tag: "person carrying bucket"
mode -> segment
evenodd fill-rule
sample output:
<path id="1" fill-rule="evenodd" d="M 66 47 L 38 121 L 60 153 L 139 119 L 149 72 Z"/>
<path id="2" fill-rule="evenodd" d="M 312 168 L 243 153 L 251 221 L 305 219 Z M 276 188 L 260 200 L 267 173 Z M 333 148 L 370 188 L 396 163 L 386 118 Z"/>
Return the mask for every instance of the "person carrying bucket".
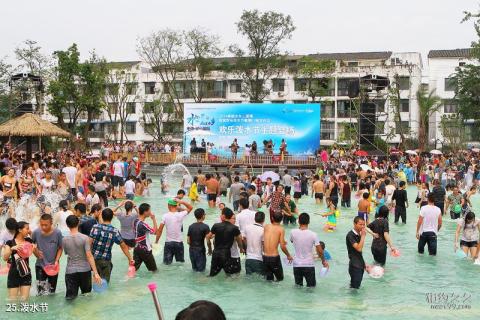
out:
<path id="1" fill-rule="evenodd" d="M 37 284 L 37 293 L 38 295 L 55 293 L 57 284 L 58 274 L 50 275 L 45 271 L 45 267 L 54 266 L 58 268 L 58 264 L 62 253 L 62 243 L 63 237 L 61 231 L 53 227 L 52 215 L 48 214 L 43 214 L 40 218 L 39 225 L 40 223 L 40 228 L 38 228 L 33 232 L 32 237 L 33 242 L 37 245 L 36 249 L 34 253 L 37 258 L 35 269 Z"/>

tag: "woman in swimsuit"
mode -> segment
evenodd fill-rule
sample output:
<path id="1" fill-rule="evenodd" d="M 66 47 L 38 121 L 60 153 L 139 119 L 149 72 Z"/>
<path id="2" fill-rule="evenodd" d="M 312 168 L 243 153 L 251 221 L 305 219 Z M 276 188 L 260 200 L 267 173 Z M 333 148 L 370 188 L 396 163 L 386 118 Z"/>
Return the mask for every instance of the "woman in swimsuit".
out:
<path id="1" fill-rule="evenodd" d="M 20 179 L 20 183 L 22 191 L 22 195 L 26 194 L 31 195 L 33 195 L 36 190 L 38 190 L 38 188 L 36 180 L 34 176 L 33 169 L 33 167 L 29 166 L 29 167 L 25 169 L 24 174 L 22 175 Z"/>
<path id="2" fill-rule="evenodd" d="M 11 168 L 7 171 L 7 175 L 3 176 L 0 181 L 2 188 L 4 197 L 2 214 L 6 213 L 6 211 L 13 199 L 17 196 L 16 189 L 16 179 L 14 178 L 15 172 L 13 168 Z"/>
<path id="3" fill-rule="evenodd" d="M 63 200 L 67 199 L 67 198 L 69 194 L 69 190 L 71 189 L 66 178 L 66 174 L 63 172 L 62 171 L 59 175 L 58 179 L 57 188 L 57 192 L 59 193 Z"/>

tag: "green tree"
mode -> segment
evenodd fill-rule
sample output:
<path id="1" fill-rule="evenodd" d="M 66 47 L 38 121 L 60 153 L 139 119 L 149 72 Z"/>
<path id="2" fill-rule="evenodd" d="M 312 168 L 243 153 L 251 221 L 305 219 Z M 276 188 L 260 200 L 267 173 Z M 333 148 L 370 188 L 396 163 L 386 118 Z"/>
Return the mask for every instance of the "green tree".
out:
<path id="1" fill-rule="evenodd" d="M 2 123 L 10 119 L 11 119 L 13 113 L 12 106 L 13 105 L 12 100 L 12 93 L 10 90 L 8 83 L 11 76 L 13 72 L 13 67 L 3 59 L 0 59 L 0 123 Z"/>
<path id="2" fill-rule="evenodd" d="M 54 54 L 58 63 L 54 69 L 54 78 L 49 82 L 48 91 L 51 97 L 48 106 L 48 110 L 53 116 L 57 117 L 59 125 L 68 129 L 72 135 L 79 131 L 78 126 L 81 118 L 85 118 L 87 122 L 81 125 L 80 132 L 86 145 L 88 142 L 88 133 L 92 120 L 99 114 L 103 104 L 106 84 L 107 69 L 105 59 L 99 57 L 93 52 L 87 61 L 80 63 L 80 54 L 76 45 L 75 43 L 65 51 L 56 51 Z M 66 118 L 69 120 L 65 123 Z"/>
<path id="3" fill-rule="evenodd" d="M 432 115 L 438 111 L 442 104 L 441 98 L 435 94 L 435 90 L 428 92 L 426 88 L 422 87 L 417 91 L 416 95 L 419 108 L 419 126 L 418 143 L 418 147 L 422 152 L 428 145 L 429 120 Z"/>
<path id="4" fill-rule="evenodd" d="M 78 103 L 82 112 L 86 113 L 86 122 L 82 134 L 85 144 L 88 145 L 88 134 L 93 119 L 99 115 L 102 110 L 104 100 L 106 85 L 106 79 L 108 74 L 108 70 L 105 59 L 97 56 L 95 52 L 92 52 L 88 60 L 81 64 L 80 65 L 78 83 L 78 87 L 80 91 L 80 95 L 78 97 Z"/>
<path id="5" fill-rule="evenodd" d="M 166 134 L 165 130 L 164 125 L 175 120 L 175 114 L 174 105 L 173 101 L 169 100 L 170 96 L 162 94 L 152 102 L 145 105 L 143 112 L 141 125 L 142 124 L 145 132 L 152 137 L 154 141 L 158 142 L 162 141 Z"/>
<path id="6" fill-rule="evenodd" d="M 56 65 L 54 71 L 53 79 L 49 82 L 48 91 L 51 97 L 48 106 L 49 112 L 58 119 L 58 124 L 67 129 L 73 134 L 82 110 L 81 105 L 77 103 L 80 95 L 76 81 L 80 74 L 80 54 L 75 43 L 65 51 L 55 51 L 54 56 L 56 60 Z M 65 122 L 66 115 L 68 122 Z"/>
<path id="7" fill-rule="evenodd" d="M 464 122 L 460 115 L 443 115 L 440 122 L 440 129 L 442 133 L 444 140 L 444 145 L 448 145 L 453 151 L 462 149 L 463 145 L 466 140 L 466 134 L 465 129 Z"/>
<path id="8" fill-rule="evenodd" d="M 174 102 L 175 115 L 177 119 L 183 118 L 183 105 L 180 99 L 187 98 L 192 98 L 197 102 L 201 102 L 205 95 L 205 78 L 215 67 L 213 58 L 219 56 L 222 51 L 219 46 L 219 38 L 198 27 L 187 31 L 167 29 L 160 30 L 140 39 L 138 43 L 137 51 L 141 58 L 150 65 L 152 69 L 159 77 L 163 85 L 163 94 L 170 97 L 167 99 Z"/>
<path id="9" fill-rule="evenodd" d="M 168 29 L 164 29 L 153 33 L 146 37 L 140 38 L 137 48 L 138 55 L 150 65 L 152 69 L 159 77 L 163 85 L 163 93 L 169 96 L 171 101 L 175 101 L 175 113 L 178 118 L 183 118 L 183 107 L 180 98 L 179 91 L 177 85 L 182 72 L 185 70 L 185 66 L 188 56 L 184 43 L 184 37 L 183 32 L 176 30 Z"/>
<path id="10" fill-rule="evenodd" d="M 331 76 L 335 70 L 335 61 L 331 60 L 319 60 L 309 56 L 304 56 L 298 62 L 298 66 L 290 70 L 295 73 L 297 78 L 301 78 L 305 83 L 305 94 L 310 98 L 312 102 L 315 102 L 317 97 L 325 96 L 329 87 L 329 85 L 332 80 Z"/>
<path id="11" fill-rule="evenodd" d="M 185 71 L 185 75 L 194 85 L 190 86 L 190 90 L 195 102 L 201 102 L 205 95 L 205 79 L 208 74 L 215 69 L 214 57 L 218 57 L 222 52 L 219 46 L 220 41 L 218 36 L 209 34 L 207 31 L 197 27 L 188 31 L 183 32 L 185 45 L 188 58 L 186 61 Z"/>
<path id="12" fill-rule="evenodd" d="M 127 139 L 126 130 L 126 124 L 130 115 L 129 105 L 135 102 L 137 96 L 136 92 L 138 88 L 136 75 L 129 71 L 127 67 L 120 65 L 109 65 L 110 71 L 106 78 L 106 91 L 104 97 L 103 109 L 112 124 L 112 129 L 114 136 L 114 141 L 118 141 L 118 133 L 120 133 L 120 143 L 123 143 L 123 138 Z"/>
<path id="13" fill-rule="evenodd" d="M 476 123 L 477 126 L 480 121 L 480 66 L 473 63 L 468 63 L 463 66 L 457 68 L 454 78 L 456 82 L 456 98 L 458 101 L 459 109 L 458 111 L 463 119 L 473 119 Z M 465 12 L 465 16 L 462 22 L 474 20 L 474 27 L 477 36 L 477 40 L 472 42 L 471 47 L 471 59 L 479 63 L 480 61 L 480 12 L 477 13 Z"/>
<path id="14" fill-rule="evenodd" d="M 401 102 L 400 85 L 401 79 L 398 74 L 394 74 L 393 79 L 390 84 L 387 91 L 387 96 L 389 103 L 390 109 L 395 126 L 390 128 L 391 132 L 387 134 L 387 139 L 392 139 L 397 133 L 400 137 L 399 148 L 403 149 L 405 146 L 406 137 L 412 133 L 410 131 L 403 127 L 403 123 L 401 115 Z M 407 65 L 411 75 L 411 66 Z"/>
<path id="15" fill-rule="evenodd" d="M 262 102 L 265 97 L 271 92 L 267 85 L 268 80 L 279 74 L 279 71 L 285 68 L 285 62 L 283 58 L 280 54 L 280 43 L 285 40 L 290 39 L 295 28 L 291 16 L 271 11 L 263 12 L 256 10 L 244 11 L 240 18 L 240 21 L 236 23 L 238 32 L 247 38 L 248 44 L 246 50 L 242 49 L 237 45 L 230 46 L 229 50 L 235 55 L 236 59 L 233 69 L 243 81 L 242 93 L 249 98 L 251 102 Z"/>

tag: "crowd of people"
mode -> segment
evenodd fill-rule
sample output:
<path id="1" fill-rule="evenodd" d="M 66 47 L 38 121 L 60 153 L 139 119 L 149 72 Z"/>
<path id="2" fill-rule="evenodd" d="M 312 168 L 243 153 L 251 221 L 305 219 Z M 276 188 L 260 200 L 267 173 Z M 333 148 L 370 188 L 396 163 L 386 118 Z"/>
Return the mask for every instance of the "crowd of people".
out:
<path id="1" fill-rule="evenodd" d="M 409 202 L 406 189 L 410 185 L 417 187 L 417 196 L 414 202 L 419 210 L 416 232 L 418 241 L 418 252 L 423 254 L 426 244 L 430 255 L 437 255 L 437 235 L 442 226 L 442 218 L 446 215 L 458 224 L 454 238 L 454 247 L 474 259 L 478 258 L 478 243 L 480 224 L 474 213 L 471 198 L 477 191 L 480 180 L 479 154 L 468 150 L 457 154 L 435 156 L 400 153 L 389 158 L 380 159 L 376 157 L 356 156 L 354 149 L 352 153 L 333 149 L 322 162 L 318 169 L 307 172 L 299 169 L 293 174 L 288 170 L 274 172 L 279 179 L 268 177 L 264 180 L 259 176 L 253 176 L 247 171 L 243 173 L 229 169 L 222 173 L 218 172 L 203 174 L 201 169 L 193 178 L 187 173 L 183 176 L 182 187 L 193 203 L 198 202 L 200 193 L 205 193 L 210 209 L 219 206 L 222 210 L 222 220 L 238 225 L 240 233 L 234 233 L 235 237 L 230 239 L 234 248 L 228 258 L 227 252 L 219 261 L 212 259 L 211 272 L 218 269 L 217 264 L 224 265 L 226 273 L 234 273 L 239 270 L 238 251 L 243 241 L 247 249 L 246 271 L 251 270 L 247 248 L 261 248 L 252 254 L 261 262 L 268 279 L 272 279 L 272 269 L 279 272 L 279 279 L 283 278 L 278 250 L 279 245 L 287 259 L 291 259 L 283 236 L 269 236 L 270 230 L 277 225 L 298 224 L 300 229 L 308 228 L 310 216 L 306 213 L 299 214 L 298 201 L 305 196 L 314 197 L 317 204 L 322 205 L 324 201 L 327 211 L 321 215 L 327 218 L 324 231 L 335 232 L 340 209 L 350 207 L 352 198 L 357 199 L 358 213 L 354 220 L 354 227 L 346 238 L 350 262 L 351 288 L 359 288 L 366 267 L 362 254 L 365 237 L 369 233 L 373 238 L 371 251 L 376 264 L 383 266 L 386 262 L 388 247 L 394 256 L 400 254 L 391 237 L 388 217 L 392 216 L 394 223 L 406 223 Z M 266 217 L 261 209 L 267 206 L 270 222 L 261 229 L 263 245 L 248 244 L 250 239 L 239 221 L 247 220 L 250 224 L 263 226 Z M 225 208 L 221 200 L 222 195 L 227 196 L 233 210 Z M 299 252 L 313 252 L 320 243 L 317 238 L 312 247 Z M 318 257 L 325 263 L 322 255 L 323 249 L 318 249 Z M 270 244 L 267 239 L 279 240 Z M 307 267 L 313 267 L 312 259 Z M 270 261 L 271 255 L 276 262 Z M 268 250 L 271 245 L 274 250 Z"/>
<path id="2" fill-rule="evenodd" d="M 452 240 L 454 246 L 473 259 L 477 259 L 480 222 L 475 216 L 471 201 L 480 181 L 479 155 L 469 151 L 447 156 L 403 155 L 382 159 L 332 151 L 329 155 L 321 154 L 322 164 L 315 170 L 277 170 L 268 176 L 236 171 L 231 167 L 224 172 L 216 171 L 204 174 L 200 169 L 193 177 L 188 171 L 184 174 L 176 196 L 166 201 L 168 211 L 157 219 L 149 203 L 136 203 L 136 196 L 148 196 L 151 181 L 141 171 L 141 163 L 135 157 L 129 161 L 125 158 L 110 159 L 106 156 L 89 158 L 69 153 L 36 155 L 31 162 L 14 154 L 4 154 L 0 158 L 2 215 L 5 220 L 5 229 L 0 236 L 3 259 L 10 264 L 6 281 L 10 299 L 28 299 L 32 282 L 29 253 L 36 257 L 35 275 L 38 294 L 51 294 L 56 291 L 60 258 L 63 254 L 68 256 L 65 268 L 66 299 L 74 299 L 80 292 L 89 293 L 93 283 L 109 282 L 112 271 L 112 248 L 118 244 L 130 268 L 137 270 L 144 264 L 147 270 L 157 272 L 157 263 L 153 252 L 164 235 L 163 264 L 185 261 L 183 222 L 192 212 L 196 221 L 188 227 L 186 235 L 192 269 L 197 272 L 206 272 L 207 256 L 211 255 L 210 276 L 215 276 L 223 270 L 227 275 L 239 274 L 244 267 L 246 275 L 257 274 L 269 281 L 283 281 L 284 275 L 280 250 L 285 256 L 285 263 L 292 263 L 295 285 L 316 286 L 316 260 L 321 260 L 321 268 L 328 269 L 330 254 L 316 232 L 309 228 L 313 215 L 323 210 L 322 216 L 327 218 L 324 232 L 337 232 L 337 219 L 342 209 L 351 207 L 353 198 L 357 200 L 358 213 L 354 216 L 352 229 L 345 237 L 349 261 L 350 288 L 360 288 L 365 270 L 370 273 L 373 267 L 366 265 L 363 255 L 366 236 L 372 236 L 371 252 L 376 265 L 385 266 L 388 247 L 394 256 L 400 254 L 390 233 L 389 216 L 396 223 L 406 223 L 408 206 L 414 203 L 408 199 L 406 187 L 415 184 L 419 191 L 414 202 L 420 212 L 416 227 L 419 254 L 423 254 L 426 244 L 430 255 L 437 253 L 437 235 L 446 216 L 457 221 L 458 226 Z M 302 212 L 300 200 L 306 197 L 314 198 L 318 209 L 310 213 Z M 216 223 L 210 226 L 205 223 L 206 213 L 219 212 Z M 293 245 L 293 253 L 288 248 L 285 226 L 295 225 L 287 238 Z M 113 219 L 119 219 L 120 229 L 112 225 Z M 205 196 L 209 209 L 199 203 Z M 241 254 L 247 255 L 243 267 L 240 258 Z"/>
<path id="3" fill-rule="evenodd" d="M 170 153 L 181 153 L 182 149 L 180 144 L 166 141 L 164 142 L 139 143 L 132 141 L 121 144 L 119 143 L 112 143 L 106 142 L 102 144 L 100 148 L 100 152 L 102 156 L 110 157 L 111 153 L 140 153 L 147 152 Z"/>

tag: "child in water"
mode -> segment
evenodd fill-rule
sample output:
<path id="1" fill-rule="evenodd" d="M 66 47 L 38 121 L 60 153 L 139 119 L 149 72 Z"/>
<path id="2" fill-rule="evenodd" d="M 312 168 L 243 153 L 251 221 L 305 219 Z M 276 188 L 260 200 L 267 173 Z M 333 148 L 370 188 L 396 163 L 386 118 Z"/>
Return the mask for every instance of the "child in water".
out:
<path id="1" fill-rule="evenodd" d="M 384 194 L 382 190 L 378 190 L 375 202 L 376 207 L 375 212 L 375 218 L 379 217 L 378 216 L 378 213 L 380 208 L 385 205 L 385 199 Z"/>
<path id="2" fill-rule="evenodd" d="M 198 179 L 199 178 L 195 176 L 193 179 L 193 181 L 189 190 L 189 192 L 188 197 L 190 198 L 192 205 L 197 201 L 199 201 L 199 197 L 197 185 Z"/>
<path id="3" fill-rule="evenodd" d="M 332 258 L 330 254 L 325 248 L 325 243 L 323 241 L 319 241 L 320 245 L 322 248 L 325 260 L 331 260 Z"/>
<path id="4" fill-rule="evenodd" d="M 150 194 L 149 187 L 151 183 L 152 185 L 152 181 L 149 177 L 144 183 L 144 188 L 143 193 L 142 195 L 147 197 L 151 195 Z"/>
<path id="5" fill-rule="evenodd" d="M 358 216 L 363 218 L 367 224 L 368 222 L 368 217 L 371 209 L 371 203 L 369 200 L 370 195 L 368 192 L 364 192 L 366 193 L 363 193 L 362 198 L 359 202 L 358 205 Z"/>
<path id="6" fill-rule="evenodd" d="M 333 202 L 330 197 L 326 198 L 326 204 L 329 211 L 326 213 L 321 215 L 324 217 L 328 217 L 327 222 L 324 227 L 324 231 L 328 232 L 332 232 L 336 230 L 336 226 L 337 222 L 336 217 L 336 213 L 337 209 L 333 203 Z"/>
<path id="7" fill-rule="evenodd" d="M 165 175 L 163 173 L 160 178 L 161 186 L 161 191 L 163 195 L 164 193 L 164 195 L 168 193 L 168 185 L 165 179 Z"/>

